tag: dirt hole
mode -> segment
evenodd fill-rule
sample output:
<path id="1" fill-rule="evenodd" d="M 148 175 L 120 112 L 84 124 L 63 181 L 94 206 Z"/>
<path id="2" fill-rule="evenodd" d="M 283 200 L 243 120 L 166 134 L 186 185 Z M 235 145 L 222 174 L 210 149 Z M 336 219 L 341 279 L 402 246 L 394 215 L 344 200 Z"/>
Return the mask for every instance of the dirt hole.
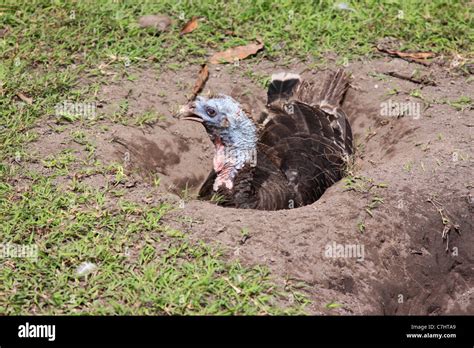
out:
<path id="1" fill-rule="evenodd" d="M 133 120 L 134 115 L 156 109 L 157 114 L 168 115 L 157 121 L 141 127 L 113 126 L 112 148 L 106 156 L 122 163 L 128 172 L 135 173 L 150 184 L 159 178 L 163 191 L 180 197 L 195 198 L 201 185 L 207 177 L 212 167 L 212 159 L 214 155 L 214 149 L 205 130 L 201 125 L 179 120 L 173 113 L 177 107 L 176 99 L 185 101 L 185 91 L 182 92 L 182 96 L 161 102 L 160 93 L 164 87 L 160 84 L 160 80 L 150 81 L 144 73 L 139 84 L 123 81 L 119 84 L 113 84 L 104 88 L 101 98 L 107 102 L 103 112 L 110 115 L 120 111 L 118 105 L 126 99 L 129 104 L 128 110 L 134 110 L 125 117 Z M 261 123 L 261 112 L 266 102 L 266 88 L 248 79 L 244 82 L 245 88 L 234 85 L 235 77 L 226 71 L 220 71 L 207 83 L 206 90 L 230 95 L 242 104 L 257 124 Z M 368 106 L 363 107 L 352 89 L 347 93 L 343 106 L 349 117 L 355 138 L 354 147 L 365 148 L 364 143 L 367 139 L 363 133 L 367 128 L 374 129 L 382 122 L 374 115 L 375 111 Z M 323 82 L 328 72 L 319 72 L 315 74 L 303 74 L 303 78 Z M 357 166 L 362 167 L 366 164 L 363 157 L 358 154 L 356 148 L 354 156 L 357 160 Z M 151 86 L 151 89 L 141 90 L 142 85 Z M 184 78 L 193 73 L 189 72 Z M 320 94 L 318 89 L 315 94 Z M 349 171 L 353 169 L 351 164 Z"/>

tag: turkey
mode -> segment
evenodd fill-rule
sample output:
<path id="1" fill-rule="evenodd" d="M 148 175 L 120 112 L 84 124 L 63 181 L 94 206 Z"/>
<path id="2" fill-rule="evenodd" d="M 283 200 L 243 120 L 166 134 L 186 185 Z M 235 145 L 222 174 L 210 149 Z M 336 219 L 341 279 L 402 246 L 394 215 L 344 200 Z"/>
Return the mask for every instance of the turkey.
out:
<path id="1" fill-rule="evenodd" d="M 349 76 L 341 69 L 331 74 L 322 87 L 319 98 L 315 101 L 314 83 L 302 80 L 298 74 L 286 73 L 273 74 L 268 90 L 266 108 L 262 113 L 264 120 L 259 127 L 255 124 L 237 101 L 230 97 L 222 94 L 206 97 L 199 96 L 187 105 L 182 107 L 180 113 L 182 119 L 198 122 L 202 124 L 215 147 L 215 153 L 211 172 L 199 191 L 199 198 L 207 200 L 214 200 L 223 206 L 248 209 L 275 210 L 300 207 L 315 202 L 327 188 L 342 178 L 347 160 L 353 151 L 351 127 L 340 105 L 349 86 Z"/>

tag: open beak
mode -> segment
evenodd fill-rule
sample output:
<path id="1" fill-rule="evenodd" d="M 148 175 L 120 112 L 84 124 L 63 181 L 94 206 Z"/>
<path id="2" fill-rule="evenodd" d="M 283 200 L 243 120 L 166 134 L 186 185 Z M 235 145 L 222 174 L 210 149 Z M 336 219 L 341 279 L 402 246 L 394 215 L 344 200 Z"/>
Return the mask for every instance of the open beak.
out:
<path id="1" fill-rule="evenodd" d="M 195 104 L 196 103 L 192 102 L 188 104 L 183 106 L 182 106 L 180 110 L 178 115 L 181 120 L 187 120 L 196 122 L 203 123 L 203 122 L 202 118 L 195 114 Z"/>

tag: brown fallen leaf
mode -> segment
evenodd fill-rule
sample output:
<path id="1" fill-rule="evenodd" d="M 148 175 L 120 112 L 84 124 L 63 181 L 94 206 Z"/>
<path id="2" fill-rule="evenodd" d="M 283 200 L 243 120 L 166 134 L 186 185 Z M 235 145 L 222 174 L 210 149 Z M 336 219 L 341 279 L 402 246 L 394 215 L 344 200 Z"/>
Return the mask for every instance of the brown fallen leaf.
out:
<path id="1" fill-rule="evenodd" d="M 406 58 L 419 59 L 425 59 L 434 57 L 436 55 L 432 52 L 403 52 L 395 50 L 386 49 L 386 52 L 392 55 L 396 55 L 400 57 Z"/>
<path id="2" fill-rule="evenodd" d="M 217 52 L 210 58 L 209 62 L 212 64 L 229 63 L 234 62 L 238 60 L 244 59 L 249 56 L 254 54 L 261 50 L 264 46 L 263 42 L 259 41 L 256 43 L 252 43 L 247 45 L 234 47 L 221 52 Z"/>
<path id="3" fill-rule="evenodd" d="M 26 102 L 26 103 L 31 105 L 33 103 L 33 99 L 20 92 L 18 92 L 17 95 L 22 101 Z"/>
<path id="4" fill-rule="evenodd" d="M 198 28 L 198 17 L 194 16 L 192 19 L 185 24 L 180 32 L 180 34 L 181 36 L 192 32 L 193 31 Z"/>
<path id="5" fill-rule="evenodd" d="M 152 28 L 156 29 L 157 32 L 162 32 L 167 31 L 169 27 L 172 23 L 172 21 L 168 16 L 159 14 L 155 14 L 157 15 L 146 15 L 139 18 L 138 21 L 139 27 L 143 29 L 146 28 Z"/>
<path id="6" fill-rule="evenodd" d="M 204 85 L 208 78 L 209 74 L 207 64 L 204 64 L 201 69 L 193 89 L 192 94 L 189 100 L 194 100 L 199 92 L 201 91 Z"/>
<path id="7" fill-rule="evenodd" d="M 382 52 L 387 53 L 392 56 L 394 56 L 411 61 L 426 65 L 429 65 L 430 62 L 425 59 L 431 58 L 436 56 L 436 54 L 432 52 L 403 52 L 386 48 L 380 47 L 382 46 L 377 46 L 377 49 Z"/>

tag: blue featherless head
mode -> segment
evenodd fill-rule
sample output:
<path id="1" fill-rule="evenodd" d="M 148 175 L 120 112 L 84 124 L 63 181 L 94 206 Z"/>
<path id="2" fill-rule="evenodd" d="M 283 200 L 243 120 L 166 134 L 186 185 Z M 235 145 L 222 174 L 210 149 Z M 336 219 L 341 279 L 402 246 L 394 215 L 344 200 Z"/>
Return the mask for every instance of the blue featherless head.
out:
<path id="1" fill-rule="evenodd" d="M 238 102 L 229 96 L 220 94 L 209 98 L 198 96 L 196 100 L 183 107 L 181 110 L 182 119 L 194 121 L 202 123 L 211 139 L 214 143 L 218 139 L 222 142 L 224 146 L 236 149 L 249 150 L 255 147 L 257 139 L 256 128 L 251 119 L 247 116 Z"/>

